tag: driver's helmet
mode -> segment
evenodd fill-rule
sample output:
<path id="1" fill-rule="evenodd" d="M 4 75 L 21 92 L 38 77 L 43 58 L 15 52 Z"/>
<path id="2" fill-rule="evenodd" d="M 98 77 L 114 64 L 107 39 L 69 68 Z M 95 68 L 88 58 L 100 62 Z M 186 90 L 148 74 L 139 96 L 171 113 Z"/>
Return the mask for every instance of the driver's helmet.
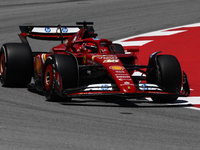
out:
<path id="1" fill-rule="evenodd" d="M 82 49 L 84 53 L 97 53 L 98 51 L 98 50 L 97 46 L 93 43 L 83 43 L 82 47 L 83 45 Z"/>

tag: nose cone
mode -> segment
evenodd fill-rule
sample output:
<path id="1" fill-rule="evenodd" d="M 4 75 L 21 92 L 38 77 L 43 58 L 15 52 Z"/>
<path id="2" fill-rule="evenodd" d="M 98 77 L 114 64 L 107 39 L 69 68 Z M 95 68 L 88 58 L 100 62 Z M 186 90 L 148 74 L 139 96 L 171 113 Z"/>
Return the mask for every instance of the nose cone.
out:
<path id="1" fill-rule="evenodd" d="M 108 64 L 104 64 L 104 68 L 105 66 L 109 72 L 109 73 L 113 78 L 118 87 L 122 93 L 136 93 L 137 91 L 131 76 L 127 70 L 126 70 L 122 64 L 111 64 L 113 65 Z"/>

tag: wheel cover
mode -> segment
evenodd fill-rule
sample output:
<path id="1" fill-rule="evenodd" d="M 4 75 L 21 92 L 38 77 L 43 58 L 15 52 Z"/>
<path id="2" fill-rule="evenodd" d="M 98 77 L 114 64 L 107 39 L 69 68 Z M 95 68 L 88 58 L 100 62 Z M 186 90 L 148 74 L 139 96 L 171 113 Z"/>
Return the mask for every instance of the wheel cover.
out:
<path id="1" fill-rule="evenodd" d="M 1 76 L 5 75 L 4 74 L 5 66 L 5 57 L 3 52 L 0 59 L 0 68 Z"/>
<path id="2" fill-rule="evenodd" d="M 53 70 L 51 65 L 47 65 L 46 70 L 45 68 L 44 82 L 45 87 L 46 91 L 50 91 L 52 89 L 53 77 Z"/>

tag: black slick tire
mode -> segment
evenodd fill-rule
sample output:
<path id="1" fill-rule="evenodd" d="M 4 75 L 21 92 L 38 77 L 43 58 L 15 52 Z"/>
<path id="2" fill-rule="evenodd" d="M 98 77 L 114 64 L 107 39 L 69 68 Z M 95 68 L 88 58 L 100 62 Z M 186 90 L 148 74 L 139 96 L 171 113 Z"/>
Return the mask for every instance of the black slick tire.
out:
<path id="1" fill-rule="evenodd" d="M 112 44 L 114 52 L 116 53 L 114 54 L 124 54 L 124 52 L 125 54 L 124 49 L 121 44 L 113 43 L 115 44 Z"/>
<path id="2" fill-rule="evenodd" d="M 164 91 L 167 92 L 171 93 L 179 95 L 178 94 L 180 93 L 182 80 L 182 74 L 180 65 L 178 61 L 175 56 L 171 55 L 158 55 L 157 58 L 157 67 L 156 80 L 156 84 L 160 86 L 164 87 Z M 167 96 L 159 96 L 151 97 L 154 102 L 159 103 L 169 103 L 173 102 L 177 100 L 178 96 L 174 96 L 171 95 Z"/>
<path id="3" fill-rule="evenodd" d="M 1 76 L 1 80 L 2 86 L 9 87 L 14 87 L 12 86 L 18 87 L 25 86 L 31 82 L 31 79 L 33 75 L 33 61 L 32 52 L 28 44 L 22 43 L 7 43 L 2 46 L 0 50 L 0 58 Z"/>
<path id="4" fill-rule="evenodd" d="M 75 59 L 76 58 L 71 57 L 71 56 L 59 54 L 55 54 L 48 57 L 44 65 L 42 79 L 42 83 L 43 93 L 47 100 L 50 101 L 71 100 L 71 98 L 62 98 L 62 90 L 63 89 L 72 88 L 77 87 L 78 83 L 78 72 L 77 63 Z M 58 85 L 57 80 L 55 77 L 55 72 L 56 72 L 60 75 L 62 84 L 62 88 L 58 90 L 57 85 Z"/>

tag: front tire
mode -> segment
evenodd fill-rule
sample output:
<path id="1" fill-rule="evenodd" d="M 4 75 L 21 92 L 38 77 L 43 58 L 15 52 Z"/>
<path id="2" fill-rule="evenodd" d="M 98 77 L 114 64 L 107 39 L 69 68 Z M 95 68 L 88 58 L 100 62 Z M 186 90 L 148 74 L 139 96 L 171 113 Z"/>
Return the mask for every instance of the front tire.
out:
<path id="1" fill-rule="evenodd" d="M 157 58 L 157 69 L 152 69 L 156 72 L 150 73 L 150 74 L 155 76 L 152 76 L 150 81 L 164 88 L 164 91 L 167 92 L 175 94 L 180 94 L 181 87 L 182 81 L 182 74 L 180 65 L 178 61 L 175 56 L 169 55 L 158 55 Z M 157 96 L 151 97 L 154 102 L 159 103 L 169 103 L 173 102 L 177 100 L 178 96 L 174 96 L 168 95 L 170 96 Z"/>
<path id="2" fill-rule="evenodd" d="M 56 54 L 48 57 L 45 63 L 42 78 L 42 83 L 43 91 L 44 95 L 48 101 L 58 101 L 63 100 L 62 95 L 62 90 L 64 89 L 77 87 L 78 83 L 78 71 L 77 64 L 76 60 L 72 57 L 67 55 Z M 71 98 L 65 98 L 65 100 L 71 100 Z M 58 82 L 58 74 L 60 79 Z"/>

